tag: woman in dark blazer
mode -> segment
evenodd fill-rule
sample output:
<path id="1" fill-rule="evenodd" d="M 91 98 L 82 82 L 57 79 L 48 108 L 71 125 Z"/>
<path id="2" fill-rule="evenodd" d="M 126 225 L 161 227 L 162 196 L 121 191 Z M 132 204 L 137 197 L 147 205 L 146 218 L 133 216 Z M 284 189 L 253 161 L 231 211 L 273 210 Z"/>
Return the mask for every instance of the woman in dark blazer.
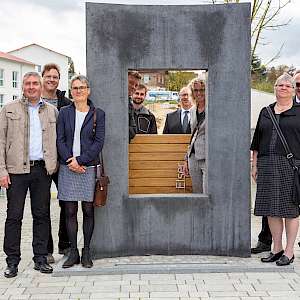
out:
<path id="1" fill-rule="evenodd" d="M 90 256 L 89 247 L 94 228 L 94 213 L 93 200 L 95 185 L 95 166 L 99 164 L 99 155 L 102 149 L 104 143 L 105 129 L 105 112 L 98 108 L 95 108 L 92 102 L 88 98 L 90 91 L 88 80 L 85 76 L 77 75 L 71 79 L 71 93 L 74 101 L 72 104 L 61 109 L 58 117 L 57 132 L 57 146 L 59 157 L 60 166 L 58 184 L 58 199 L 65 202 L 66 216 L 66 224 L 69 240 L 71 244 L 71 250 L 68 258 L 63 264 L 62 268 L 68 268 L 80 262 L 79 252 L 77 248 L 77 240 L 78 224 L 77 220 L 78 202 L 81 202 L 83 214 L 83 225 L 84 247 L 82 250 L 81 262 L 83 266 L 90 268 L 93 264 Z M 96 122 L 94 127 L 94 113 L 96 118 Z"/>

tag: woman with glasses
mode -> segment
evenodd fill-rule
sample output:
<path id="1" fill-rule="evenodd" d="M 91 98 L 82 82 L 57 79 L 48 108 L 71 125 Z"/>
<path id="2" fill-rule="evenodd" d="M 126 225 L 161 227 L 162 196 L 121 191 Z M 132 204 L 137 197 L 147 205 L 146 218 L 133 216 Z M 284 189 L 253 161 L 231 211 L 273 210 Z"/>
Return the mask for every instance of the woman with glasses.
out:
<path id="1" fill-rule="evenodd" d="M 91 259 L 89 247 L 94 228 L 94 213 L 93 200 L 95 185 L 95 167 L 99 162 L 99 155 L 102 149 L 104 143 L 105 129 L 105 113 L 100 109 L 95 107 L 91 100 L 87 99 L 90 94 L 89 82 L 86 77 L 81 75 L 76 75 L 71 80 L 71 92 L 74 102 L 68 106 L 62 108 L 59 113 L 57 128 L 57 147 L 59 156 L 60 166 L 58 184 L 58 199 L 65 202 L 66 225 L 71 248 L 68 258 L 63 264 L 62 268 L 68 268 L 80 262 L 79 252 L 77 246 L 77 240 L 78 224 L 77 220 L 78 202 L 81 202 L 83 214 L 83 225 L 84 247 L 82 250 L 81 263 L 83 267 L 91 268 L 93 264 Z"/>
<path id="2" fill-rule="evenodd" d="M 298 230 L 299 220 L 299 208 L 292 198 L 294 179 L 293 169 L 286 157 L 286 153 L 268 112 L 266 108 L 263 108 L 260 113 L 251 146 L 253 152 L 252 175 L 257 184 L 257 188 L 254 214 L 257 216 L 267 216 L 273 240 L 273 251 L 266 257 L 261 258 L 261 261 L 265 263 L 276 262 L 276 265 L 281 266 L 288 265 L 294 261 L 294 245 Z M 293 99 L 294 83 L 292 77 L 287 74 L 283 74 L 276 80 L 274 88 L 276 98 L 276 102 L 270 105 L 272 111 L 295 158 L 296 165 L 300 163 L 300 106 L 293 106 Z M 286 246 L 283 247 L 282 237 L 285 224 Z"/>
<path id="3" fill-rule="evenodd" d="M 184 170 L 185 176 L 190 175 L 192 182 L 192 188 L 194 193 L 206 193 L 207 188 L 206 177 L 206 164 L 205 141 L 205 81 L 199 78 L 195 78 L 190 82 L 188 86 L 191 92 L 192 100 L 194 105 L 191 109 L 191 121 L 190 119 L 192 135 L 190 144 L 185 158 Z"/>

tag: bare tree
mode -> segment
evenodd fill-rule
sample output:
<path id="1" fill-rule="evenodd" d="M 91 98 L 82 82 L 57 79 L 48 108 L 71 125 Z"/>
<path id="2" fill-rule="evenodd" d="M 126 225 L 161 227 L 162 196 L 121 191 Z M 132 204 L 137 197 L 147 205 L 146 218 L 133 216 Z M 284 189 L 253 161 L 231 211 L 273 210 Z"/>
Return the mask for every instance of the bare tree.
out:
<path id="1" fill-rule="evenodd" d="M 251 62 L 255 56 L 258 44 L 267 45 L 266 41 L 264 41 L 263 32 L 267 30 L 277 30 L 284 26 L 288 25 L 291 19 L 287 20 L 283 22 L 279 22 L 278 18 L 281 12 L 292 0 L 251 0 L 251 57 Z M 223 3 L 240 3 L 240 0 L 226 0 L 222 1 L 212 0 L 212 4 Z M 280 55 L 280 53 L 283 47 L 283 43 L 282 45 L 276 54 L 267 63 L 267 64 L 277 59 Z"/>

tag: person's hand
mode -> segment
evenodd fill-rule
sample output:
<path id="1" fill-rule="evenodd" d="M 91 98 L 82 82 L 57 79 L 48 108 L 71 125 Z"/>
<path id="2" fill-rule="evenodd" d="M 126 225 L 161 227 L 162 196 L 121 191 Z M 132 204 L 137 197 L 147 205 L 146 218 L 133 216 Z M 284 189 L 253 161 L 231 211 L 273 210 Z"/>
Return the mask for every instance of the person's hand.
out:
<path id="1" fill-rule="evenodd" d="M 0 178 L 0 186 L 6 188 L 6 190 L 11 183 L 9 175 L 7 175 Z"/>
<path id="2" fill-rule="evenodd" d="M 185 176 L 189 176 L 189 172 L 188 161 L 185 161 L 183 167 L 183 171 Z"/>
<path id="3" fill-rule="evenodd" d="M 69 169 L 74 172 L 79 173 L 85 173 L 85 171 L 86 167 L 84 166 L 80 166 L 77 161 L 75 157 L 72 157 L 67 160 L 67 161 Z"/>
<path id="4" fill-rule="evenodd" d="M 254 181 L 256 182 L 257 176 L 257 166 L 255 165 L 253 165 L 251 171 L 251 175 Z"/>

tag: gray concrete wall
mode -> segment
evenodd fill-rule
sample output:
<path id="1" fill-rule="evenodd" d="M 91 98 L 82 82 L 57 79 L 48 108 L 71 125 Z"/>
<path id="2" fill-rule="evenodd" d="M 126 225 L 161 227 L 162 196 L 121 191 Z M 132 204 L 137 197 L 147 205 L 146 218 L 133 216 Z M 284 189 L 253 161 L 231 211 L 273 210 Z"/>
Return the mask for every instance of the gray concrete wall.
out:
<path id="1" fill-rule="evenodd" d="M 193 6 L 140 6 L 87 3 L 86 9 L 87 35 L 87 71 L 91 82 L 92 92 L 91 98 L 106 112 L 106 138 L 104 150 L 107 171 L 111 180 L 107 207 L 96 209 L 96 221 L 92 247 L 95 257 L 102 257 L 151 254 L 200 254 L 250 256 L 250 184 L 249 155 L 250 133 L 250 73 L 249 69 L 250 39 L 250 4 L 205 5 Z M 208 182 L 208 195 L 144 195 L 128 196 L 128 149 L 127 74 L 128 69 L 144 69 L 208 69 L 207 142 Z"/>

